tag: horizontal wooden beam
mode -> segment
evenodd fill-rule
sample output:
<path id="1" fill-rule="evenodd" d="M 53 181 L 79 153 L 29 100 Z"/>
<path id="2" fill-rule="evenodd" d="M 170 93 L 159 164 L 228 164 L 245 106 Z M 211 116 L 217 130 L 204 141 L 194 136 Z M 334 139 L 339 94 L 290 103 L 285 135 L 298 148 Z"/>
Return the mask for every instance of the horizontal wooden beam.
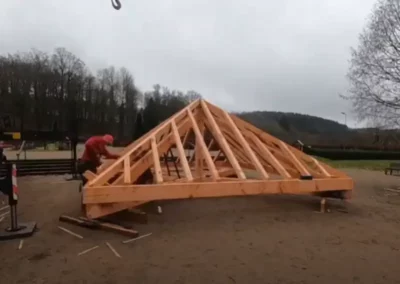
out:
<path id="1" fill-rule="evenodd" d="M 86 189 L 84 193 L 83 200 L 83 204 L 100 203 L 113 203 L 118 202 L 141 201 L 179 199 L 233 196 L 275 194 L 306 194 L 316 192 L 343 190 L 353 190 L 353 180 L 350 178 L 342 178 L 334 179 L 329 179 L 299 180 L 298 179 L 288 180 L 234 181 L 219 182 L 185 183 L 174 183 L 166 184 L 111 186 L 94 186 Z"/>
<path id="2" fill-rule="evenodd" d="M 134 201 L 132 202 L 115 203 L 97 204 L 89 204 L 85 205 L 85 209 L 87 218 L 92 219 L 98 218 L 112 214 L 121 211 L 139 206 L 145 203 L 147 203 L 147 201 L 143 202 L 139 201 Z"/>

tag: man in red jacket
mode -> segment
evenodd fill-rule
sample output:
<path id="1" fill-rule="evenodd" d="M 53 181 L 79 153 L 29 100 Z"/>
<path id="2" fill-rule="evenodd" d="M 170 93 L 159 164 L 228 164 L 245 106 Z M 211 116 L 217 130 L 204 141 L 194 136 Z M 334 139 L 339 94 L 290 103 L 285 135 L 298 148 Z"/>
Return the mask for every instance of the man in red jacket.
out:
<path id="1" fill-rule="evenodd" d="M 114 141 L 113 136 L 107 134 L 103 136 L 94 136 L 88 139 L 85 144 L 85 149 L 80 161 L 78 168 L 78 171 L 81 176 L 83 181 L 84 186 L 88 180 L 82 175 L 85 171 L 89 170 L 95 173 L 97 172 L 97 167 L 101 165 L 101 155 L 108 159 L 117 159 L 121 156 L 110 153 L 106 148 L 107 145 L 112 145 Z"/>

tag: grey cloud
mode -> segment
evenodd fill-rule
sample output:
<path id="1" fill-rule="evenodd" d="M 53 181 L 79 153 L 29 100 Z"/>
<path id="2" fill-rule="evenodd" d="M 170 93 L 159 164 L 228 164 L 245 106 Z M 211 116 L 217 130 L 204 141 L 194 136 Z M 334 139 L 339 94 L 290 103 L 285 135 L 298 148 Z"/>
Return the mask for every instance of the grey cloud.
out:
<path id="1" fill-rule="evenodd" d="M 79 0 L 57 1 L 46 0 L 24 1 L 2 1 L 0 15 L 0 53 L 28 50 L 32 47 L 51 52 L 56 46 L 63 46 L 80 56 L 92 70 L 109 65 L 125 66 L 131 70 L 140 89 L 146 90 L 156 83 L 183 90 L 193 89 L 199 91 L 208 100 L 228 110 L 270 110 L 306 113 L 343 121 L 342 110 L 350 114 L 351 110 L 347 102 L 340 99 L 337 94 L 345 91 L 347 85 L 345 77 L 348 65 L 350 46 L 357 46 L 357 38 L 373 5 L 374 0 L 284 0 L 280 1 L 264 0 L 221 0 L 217 1 L 201 0 L 121 0 L 123 6 L 120 11 L 113 10 L 109 0 Z"/>

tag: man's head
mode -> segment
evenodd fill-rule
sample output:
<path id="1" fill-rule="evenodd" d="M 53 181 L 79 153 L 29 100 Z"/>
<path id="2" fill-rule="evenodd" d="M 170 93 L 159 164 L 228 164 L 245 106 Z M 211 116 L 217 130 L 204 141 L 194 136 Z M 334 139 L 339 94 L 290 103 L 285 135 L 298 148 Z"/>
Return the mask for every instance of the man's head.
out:
<path id="1" fill-rule="evenodd" d="M 112 145 L 114 141 L 114 139 L 112 135 L 107 134 L 103 136 L 103 140 L 109 145 Z"/>

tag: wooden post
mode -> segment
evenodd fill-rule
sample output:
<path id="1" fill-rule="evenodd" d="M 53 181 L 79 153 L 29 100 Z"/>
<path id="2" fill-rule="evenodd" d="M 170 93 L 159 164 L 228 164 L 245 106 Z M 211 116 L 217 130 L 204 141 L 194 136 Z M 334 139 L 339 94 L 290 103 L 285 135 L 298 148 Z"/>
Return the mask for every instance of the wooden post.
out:
<path id="1" fill-rule="evenodd" d="M 181 142 L 177 127 L 174 121 L 171 122 L 172 127 L 172 131 L 173 131 L 177 148 L 178 154 L 182 168 L 183 168 L 185 175 L 188 181 L 192 181 L 193 179 L 190 169 L 184 150 L 183 146 Z"/>
<path id="2" fill-rule="evenodd" d="M 161 168 L 160 159 L 156 142 L 154 135 L 151 139 L 151 145 L 153 160 L 154 166 L 154 170 L 156 183 L 162 183 L 163 181 L 162 172 Z"/>
<path id="3" fill-rule="evenodd" d="M 204 158 L 202 153 L 201 142 L 202 140 L 204 143 L 204 125 L 200 123 L 199 128 L 201 135 L 201 137 L 196 137 L 195 156 L 195 166 L 196 176 L 202 178 L 203 176 L 204 162 L 203 164 Z"/>

